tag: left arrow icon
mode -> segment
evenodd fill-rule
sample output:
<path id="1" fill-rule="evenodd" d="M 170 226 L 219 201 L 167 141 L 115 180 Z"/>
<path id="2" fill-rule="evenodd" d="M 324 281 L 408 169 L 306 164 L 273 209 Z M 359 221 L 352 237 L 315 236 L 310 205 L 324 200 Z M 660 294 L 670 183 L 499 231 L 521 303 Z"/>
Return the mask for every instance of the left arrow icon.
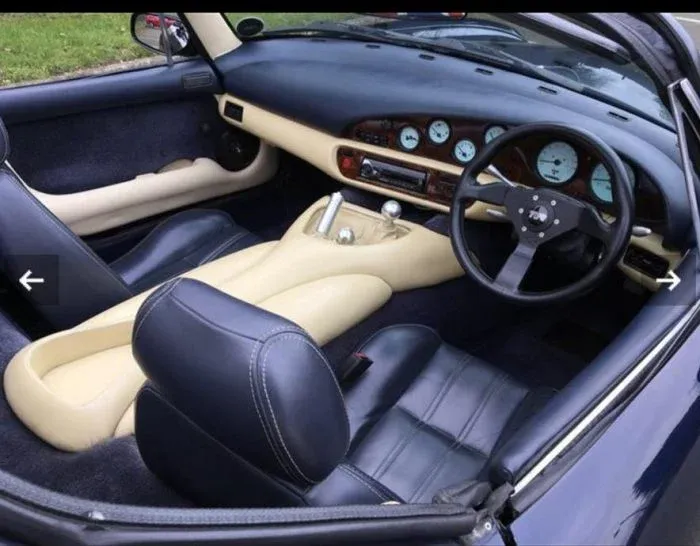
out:
<path id="1" fill-rule="evenodd" d="M 45 279 L 40 277 L 31 277 L 32 271 L 28 269 L 22 276 L 19 280 L 23 287 L 28 291 L 32 290 L 31 284 L 40 284 L 44 283 Z"/>

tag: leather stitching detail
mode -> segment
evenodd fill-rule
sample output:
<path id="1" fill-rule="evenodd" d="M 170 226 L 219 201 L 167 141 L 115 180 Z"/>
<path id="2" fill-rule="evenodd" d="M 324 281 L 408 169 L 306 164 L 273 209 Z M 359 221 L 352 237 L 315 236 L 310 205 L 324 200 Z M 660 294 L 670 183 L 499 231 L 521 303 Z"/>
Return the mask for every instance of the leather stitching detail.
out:
<path id="1" fill-rule="evenodd" d="M 376 479 L 381 478 L 410 442 L 418 433 L 422 427 L 426 426 L 427 422 L 438 409 L 447 393 L 456 381 L 466 369 L 466 363 L 473 358 L 470 354 L 465 354 L 448 377 L 443 386 L 428 406 L 422 415 L 419 423 L 412 428 L 412 430 L 402 437 L 387 455 L 377 469 L 371 476 Z"/>
<path id="2" fill-rule="evenodd" d="M 163 300 L 183 279 L 179 278 L 171 282 L 173 283 L 159 295 L 154 297 L 149 302 L 148 300 L 141 306 L 135 323 L 134 332 L 132 338 L 134 342 L 135 342 L 146 319 L 159 302 Z"/>
<path id="3" fill-rule="evenodd" d="M 459 433 L 453 440 L 452 444 L 448 448 L 435 463 L 432 469 L 421 482 L 418 487 L 408 501 L 412 502 L 423 493 L 430 483 L 430 481 L 444 466 L 450 454 L 465 441 L 471 431 L 481 416 L 488 403 L 496 392 L 500 391 L 505 384 L 505 374 L 499 371 L 492 379 L 487 390 L 475 412 L 466 422 Z"/>
<path id="4" fill-rule="evenodd" d="M 382 501 L 386 501 L 393 500 L 393 496 L 390 496 L 382 492 L 372 484 L 366 480 L 363 475 L 355 472 L 350 466 L 345 464 L 342 464 L 337 467 L 347 475 L 353 478 L 364 486 L 378 497 Z"/>
<path id="5" fill-rule="evenodd" d="M 272 452 L 280 467 L 290 478 L 294 480 L 294 478 L 283 462 L 279 454 L 273 441 L 265 419 L 259 405 L 258 401 L 259 391 L 257 374 L 253 374 L 253 368 L 257 365 L 259 358 L 259 352 L 263 346 L 260 342 L 256 342 L 251 351 L 249 362 L 249 383 L 255 409 L 257 415 L 265 436 Z"/>
<path id="6" fill-rule="evenodd" d="M 434 335 L 438 342 L 442 345 L 443 340 L 435 330 L 427 325 L 419 324 L 393 324 L 385 327 L 372 334 L 369 338 L 358 344 L 353 352 L 361 352 L 365 348 L 377 337 L 384 332 L 394 329 L 401 329 L 409 327 L 414 328 L 420 328 L 426 330 Z"/>

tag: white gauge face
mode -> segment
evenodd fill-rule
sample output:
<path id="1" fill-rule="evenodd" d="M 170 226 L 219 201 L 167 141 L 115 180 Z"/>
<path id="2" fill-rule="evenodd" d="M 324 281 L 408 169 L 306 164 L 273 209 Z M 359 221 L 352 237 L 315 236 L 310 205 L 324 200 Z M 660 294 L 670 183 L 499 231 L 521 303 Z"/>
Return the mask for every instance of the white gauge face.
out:
<path id="1" fill-rule="evenodd" d="M 488 143 L 496 138 L 506 132 L 506 127 L 495 125 L 487 129 L 484 136 L 485 143 Z"/>
<path id="2" fill-rule="evenodd" d="M 578 158 L 575 149 L 570 145 L 562 141 L 555 141 L 545 146 L 540 152 L 537 157 L 537 170 L 539 175 L 547 181 L 553 184 L 562 184 L 567 182 L 572 179 L 576 172 L 578 165 Z"/>
<path id="3" fill-rule="evenodd" d="M 420 135 L 417 129 L 411 126 L 405 126 L 400 130 L 399 137 L 399 142 L 401 146 L 406 150 L 411 151 L 416 149 L 420 142 Z"/>
<path id="4" fill-rule="evenodd" d="M 431 142 L 438 145 L 447 142 L 450 136 L 451 132 L 450 126 L 446 120 L 435 120 L 428 126 L 428 137 Z"/>
<path id="5" fill-rule="evenodd" d="M 472 160 L 476 154 L 476 147 L 472 141 L 468 139 L 462 139 L 456 143 L 453 150 L 453 154 L 456 160 L 461 163 L 465 164 Z"/>
<path id="6" fill-rule="evenodd" d="M 600 200 L 606 203 L 613 203 L 612 184 L 611 176 L 607 168 L 601 163 L 600 163 L 593 169 L 590 180 L 590 188 L 594 195 Z"/>

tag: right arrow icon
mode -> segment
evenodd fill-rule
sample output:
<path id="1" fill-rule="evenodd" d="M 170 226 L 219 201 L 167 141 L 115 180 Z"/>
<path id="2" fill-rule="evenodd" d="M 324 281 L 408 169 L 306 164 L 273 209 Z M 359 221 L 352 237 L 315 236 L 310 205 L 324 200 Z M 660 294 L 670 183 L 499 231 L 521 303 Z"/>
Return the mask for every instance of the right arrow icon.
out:
<path id="1" fill-rule="evenodd" d="M 673 291 L 678 285 L 681 281 L 680 277 L 672 270 L 669 270 L 667 276 L 663 278 L 656 278 L 656 282 L 661 284 L 664 283 L 668 284 L 668 290 Z"/>

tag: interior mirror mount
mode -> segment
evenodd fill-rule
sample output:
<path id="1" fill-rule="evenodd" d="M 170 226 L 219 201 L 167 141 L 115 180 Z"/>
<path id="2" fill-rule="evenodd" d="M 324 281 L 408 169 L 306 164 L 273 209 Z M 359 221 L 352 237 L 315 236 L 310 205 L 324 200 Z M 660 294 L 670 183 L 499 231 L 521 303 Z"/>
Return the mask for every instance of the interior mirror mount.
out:
<path id="1" fill-rule="evenodd" d="M 131 17 L 131 33 L 134 41 L 151 52 L 166 55 L 169 65 L 173 63 L 173 56 L 190 56 L 195 54 L 193 42 L 185 25 L 176 14 L 170 13 L 134 13 Z"/>

